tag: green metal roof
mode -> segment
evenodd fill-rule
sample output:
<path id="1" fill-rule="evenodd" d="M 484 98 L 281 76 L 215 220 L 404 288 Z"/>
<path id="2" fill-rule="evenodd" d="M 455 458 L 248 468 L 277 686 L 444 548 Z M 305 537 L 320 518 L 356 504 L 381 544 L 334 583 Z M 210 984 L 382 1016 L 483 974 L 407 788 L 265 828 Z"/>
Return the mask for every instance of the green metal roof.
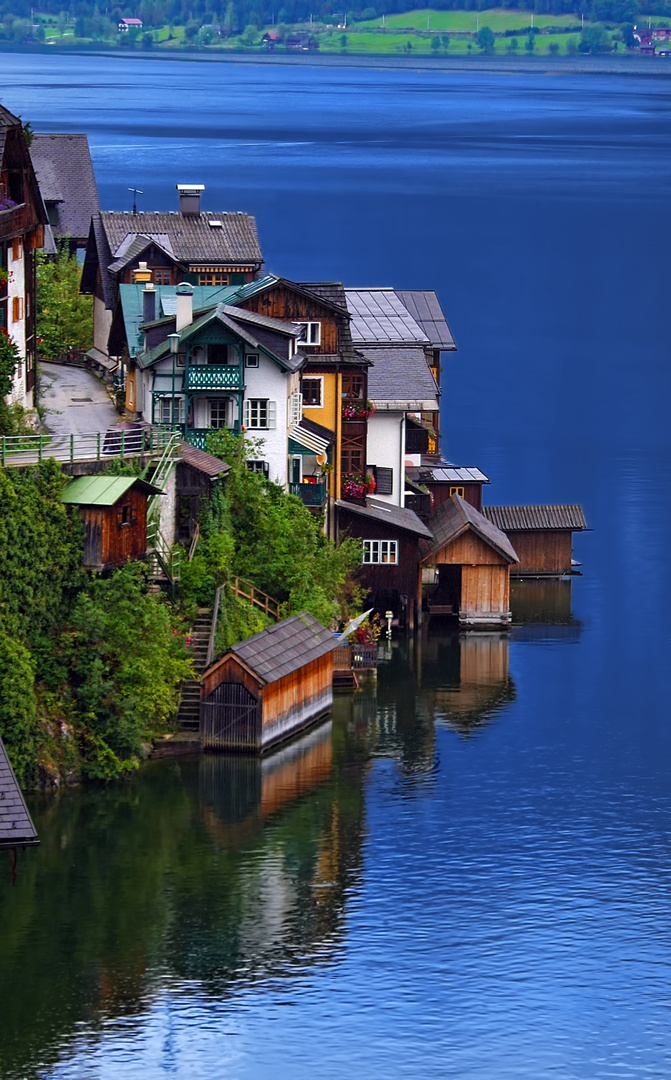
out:
<path id="1" fill-rule="evenodd" d="M 130 357 L 135 357 L 142 346 L 142 341 L 138 329 L 143 322 L 143 298 L 144 284 L 121 284 L 119 291 L 127 343 Z M 193 286 L 193 311 L 203 309 L 221 302 L 231 303 L 236 301 L 240 286 Z M 174 301 L 176 294 L 176 286 L 155 286 L 156 304 L 156 321 L 163 319 L 163 298 Z"/>
<path id="2" fill-rule="evenodd" d="M 160 489 L 136 477 L 130 476 L 116 476 L 99 475 L 77 477 L 69 482 L 64 489 L 62 496 L 62 503 L 91 506 L 113 506 L 127 493 L 129 489 L 136 485 L 147 495 L 162 493 Z"/>

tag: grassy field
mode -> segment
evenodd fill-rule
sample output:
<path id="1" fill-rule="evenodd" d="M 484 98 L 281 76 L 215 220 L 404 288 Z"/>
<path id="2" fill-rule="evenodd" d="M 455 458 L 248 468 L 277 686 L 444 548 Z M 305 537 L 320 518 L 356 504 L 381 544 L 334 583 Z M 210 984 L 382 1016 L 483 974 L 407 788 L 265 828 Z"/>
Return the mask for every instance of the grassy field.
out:
<path id="1" fill-rule="evenodd" d="M 448 48 L 432 49 L 430 37 L 413 34 L 376 33 L 372 32 L 351 34 L 347 33 L 347 45 L 344 50 L 341 44 L 342 32 L 337 32 L 332 37 L 321 40 L 319 52 L 328 54 L 365 55 L 457 56 L 482 55 L 482 51 L 468 38 L 451 38 Z M 536 35 L 534 55 L 550 55 L 550 43 L 557 45 L 560 55 L 567 53 L 567 42 L 572 38 L 576 44 L 580 37 L 576 34 Z M 500 38 L 495 41 L 494 55 L 509 55 L 513 53 L 521 57 L 529 55 L 525 48 L 526 34 L 521 34 L 518 39 L 518 48 L 511 49 L 511 38 Z"/>
<path id="2" fill-rule="evenodd" d="M 496 33 L 502 33 L 506 31 L 527 29 L 531 24 L 531 12 L 517 10 L 491 9 L 477 13 L 473 11 L 440 11 L 429 9 L 420 9 L 385 17 L 385 26 L 388 30 L 413 28 L 417 30 L 444 33 L 457 32 L 468 32 L 475 33 L 478 27 L 488 26 Z M 549 26 L 571 28 L 575 27 L 579 21 L 575 15 L 533 15 L 533 26 L 541 30 Z M 380 29 L 382 25 L 382 18 L 356 23 L 356 28 Z"/>

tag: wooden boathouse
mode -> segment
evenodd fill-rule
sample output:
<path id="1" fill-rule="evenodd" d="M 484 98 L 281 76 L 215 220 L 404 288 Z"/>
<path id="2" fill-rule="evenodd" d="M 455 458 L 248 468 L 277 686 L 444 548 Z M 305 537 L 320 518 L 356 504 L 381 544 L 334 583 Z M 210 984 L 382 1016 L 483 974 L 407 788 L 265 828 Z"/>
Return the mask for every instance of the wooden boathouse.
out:
<path id="1" fill-rule="evenodd" d="M 70 481 L 63 490 L 62 500 L 65 504 L 78 506 L 85 529 L 83 564 L 85 568 L 100 571 L 117 567 L 143 557 L 147 550 L 147 504 L 149 496 L 162 493 L 159 488 L 133 476 L 94 475 L 78 477 Z"/>
<path id="2" fill-rule="evenodd" d="M 575 572 L 572 557 L 572 533 L 588 529 L 581 505 L 530 505 L 526 506 L 487 506 L 482 511 L 486 518 L 507 535 L 518 556 L 518 562 L 512 565 L 510 572 L 512 577 L 560 577 Z"/>
<path id="3" fill-rule="evenodd" d="M 232 750 L 260 753 L 311 724 L 331 709 L 333 697 L 333 653 L 338 643 L 336 637 L 306 611 L 286 619 L 236 645 L 204 672 L 201 682 L 200 731 L 203 749 Z"/>
<path id="4" fill-rule="evenodd" d="M 431 549 L 422 561 L 422 565 L 438 567 L 438 586 L 427 599 L 428 617 L 445 616 L 456 617 L 461 628 L 483 628 L 506 627 L 511 624 L 510 597 L 510 567 L 519 560 L 507 536 L 456 492 L 433 513 L 428 524 L 434 538 Z"/>
<path id="5" fill-rule="evenodd" d="M 15 859 L 16 848 L 34 846 L 39 843 L 37 834 L 2 741 L 0 737 L 0 849 L 9 849 Z"/>

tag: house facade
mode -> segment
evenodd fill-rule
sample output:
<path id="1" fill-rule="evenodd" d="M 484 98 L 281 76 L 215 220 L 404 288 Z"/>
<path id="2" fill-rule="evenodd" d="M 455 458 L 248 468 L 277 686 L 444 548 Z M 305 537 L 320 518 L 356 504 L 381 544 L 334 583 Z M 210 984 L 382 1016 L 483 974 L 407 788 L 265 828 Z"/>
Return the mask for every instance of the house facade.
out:
<path id="1" fill-rule="evenodd" d="M 36 343 L 36 273 L 35 250 L 42 246 L 47 219 L 20 119 L 0 105 L 0 331 L 8 335 L 17 347 L 21 359 L 14 376 L 12 388 L 8 401 L 30 409 L 34 406 Z"/>

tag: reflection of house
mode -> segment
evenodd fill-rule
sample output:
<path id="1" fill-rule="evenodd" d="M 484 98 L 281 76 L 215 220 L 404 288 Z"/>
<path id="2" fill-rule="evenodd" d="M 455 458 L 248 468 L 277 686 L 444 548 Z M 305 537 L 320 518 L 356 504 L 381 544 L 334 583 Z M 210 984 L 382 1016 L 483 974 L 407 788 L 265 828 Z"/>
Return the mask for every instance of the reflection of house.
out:
<path id="1" fill-rule="evenodd" d="M 337 644 L 336 638 L 308 613 L 304 612 L 284 620 L 236 645 L 204 672 L 201 684 L 201 738 L 206 749 L 234 749 L 260 752 L 295 733 L 329 711 L 332 702 L 333 652 Z"/>
<path id="2" fill-rule="evenodd" d="M 196 285 L 220 286 L 251 281 L 263 263 L 254 218 L 244 213 L 205 213 L 199 208 L 203 185 L 179 185 L 179 212 L 143 212 L 137 213 L 101 212 L 93 215 L 82 276 L 81 292 L 94 295 L 94 348 L 90 357 L 104 367 L 110 367 L 108 340 L 113 314 L 117 303 L 119 286 L 123 283 L 152 283 L 156 285 L 176 285 L 184 280 Z"/>
<path id="3" fill-rule="evenodd" d="M 529 576 L 554 577 L 570 574 L 573 568 L 572 555 L 572 534 L 576 531 L 584 531 L 587 527 L 582 507 L 578 505 L 543 505 L 539 506 L 513 506 L 485 507 L 482 511 L 485 517 L 507 535 L 517 554 L 518 560 L 511 568 L 511 575 L 519 577 Z"/>
<path id="4" fill-rule="evenodd" d="M 417 624 L 421 607 L 421 585 L 419 575 L 420 541 L 431 541 L 431 533 L 412 510 L 388 504 L 376 499 L 369 498 L 363 504 L 341 501 L 337 503 L 340 534 L 360 538 L 363 546 L 362 565 L 358 572 L 358 581 L 369 593 L 367 604 L 383 615 L 389 609 L 402 627 L 412 630 Z"/>
<path id="5" fill-rule="evenodd" d="M 10 400 L 30 409 L 34 403 L 36 333 L 35 328 L 36 299 L 35 294 L 35 249 L 42 246 L 47 219 L 20 119 L 0 105 L 0 332 L 6 332 L 17 347 L 21 360 L 14 375 Z"/>
<path id="6" fill-rule="evenodd" d="M 0 849 L 32 846 L 38 843 L 37 834 L 2 741 L 0 737 Z"/>
<path id="7" fill-rule="evenodd" d="M 133 476 L 120 476 L 99 475 L 77 477 L 69 482 L 63 490 L 62 502 L 79 508 L 85 532 L 83 565 L 88 569 L 103 570 L 120 566 L 144 556 L 147 550 L 147 501 L 150 495 L 160 494 L 160 489 Z"/>
<path id="8" fill-rule="evenodd" d="M 429 703 L 433 719 L 450 727 L 467 737 L 484 724 L 515 698 L 514 686 L 509 674 L 509 638 L 507 633 L 454 634 L 429 637 L 421 641 L 421 699 Z"/>
<path id="9" fill-rule="evenodd" d="M 49 229 L 54 241 L 68 240 L 71 253 L 86 246 L 93 215 L 99 212 L 99 202 L 87 136 L 82 134 L 57 134 L 35 133 L 30 148 L 30 153 L 49 221 Z M 45 239 L 45 251 L 55 251 L 55 243 L 47 244 Z"/>
<path id="10" fill-rule="evenodd" d="M 456 616 L 461 627 L 508 626 L 511 620 L 509 597 L 510 566 L 517 561 L 517 556 L 507 536 L 460 496 L 454 493 L 451 499 L 438 508 L 429 520 L 429 526 L 433 535 L 431 550 L 422 560 L 424 565 L 438 568 L 438 587 L 428 600 L 429 615 Z"/>

